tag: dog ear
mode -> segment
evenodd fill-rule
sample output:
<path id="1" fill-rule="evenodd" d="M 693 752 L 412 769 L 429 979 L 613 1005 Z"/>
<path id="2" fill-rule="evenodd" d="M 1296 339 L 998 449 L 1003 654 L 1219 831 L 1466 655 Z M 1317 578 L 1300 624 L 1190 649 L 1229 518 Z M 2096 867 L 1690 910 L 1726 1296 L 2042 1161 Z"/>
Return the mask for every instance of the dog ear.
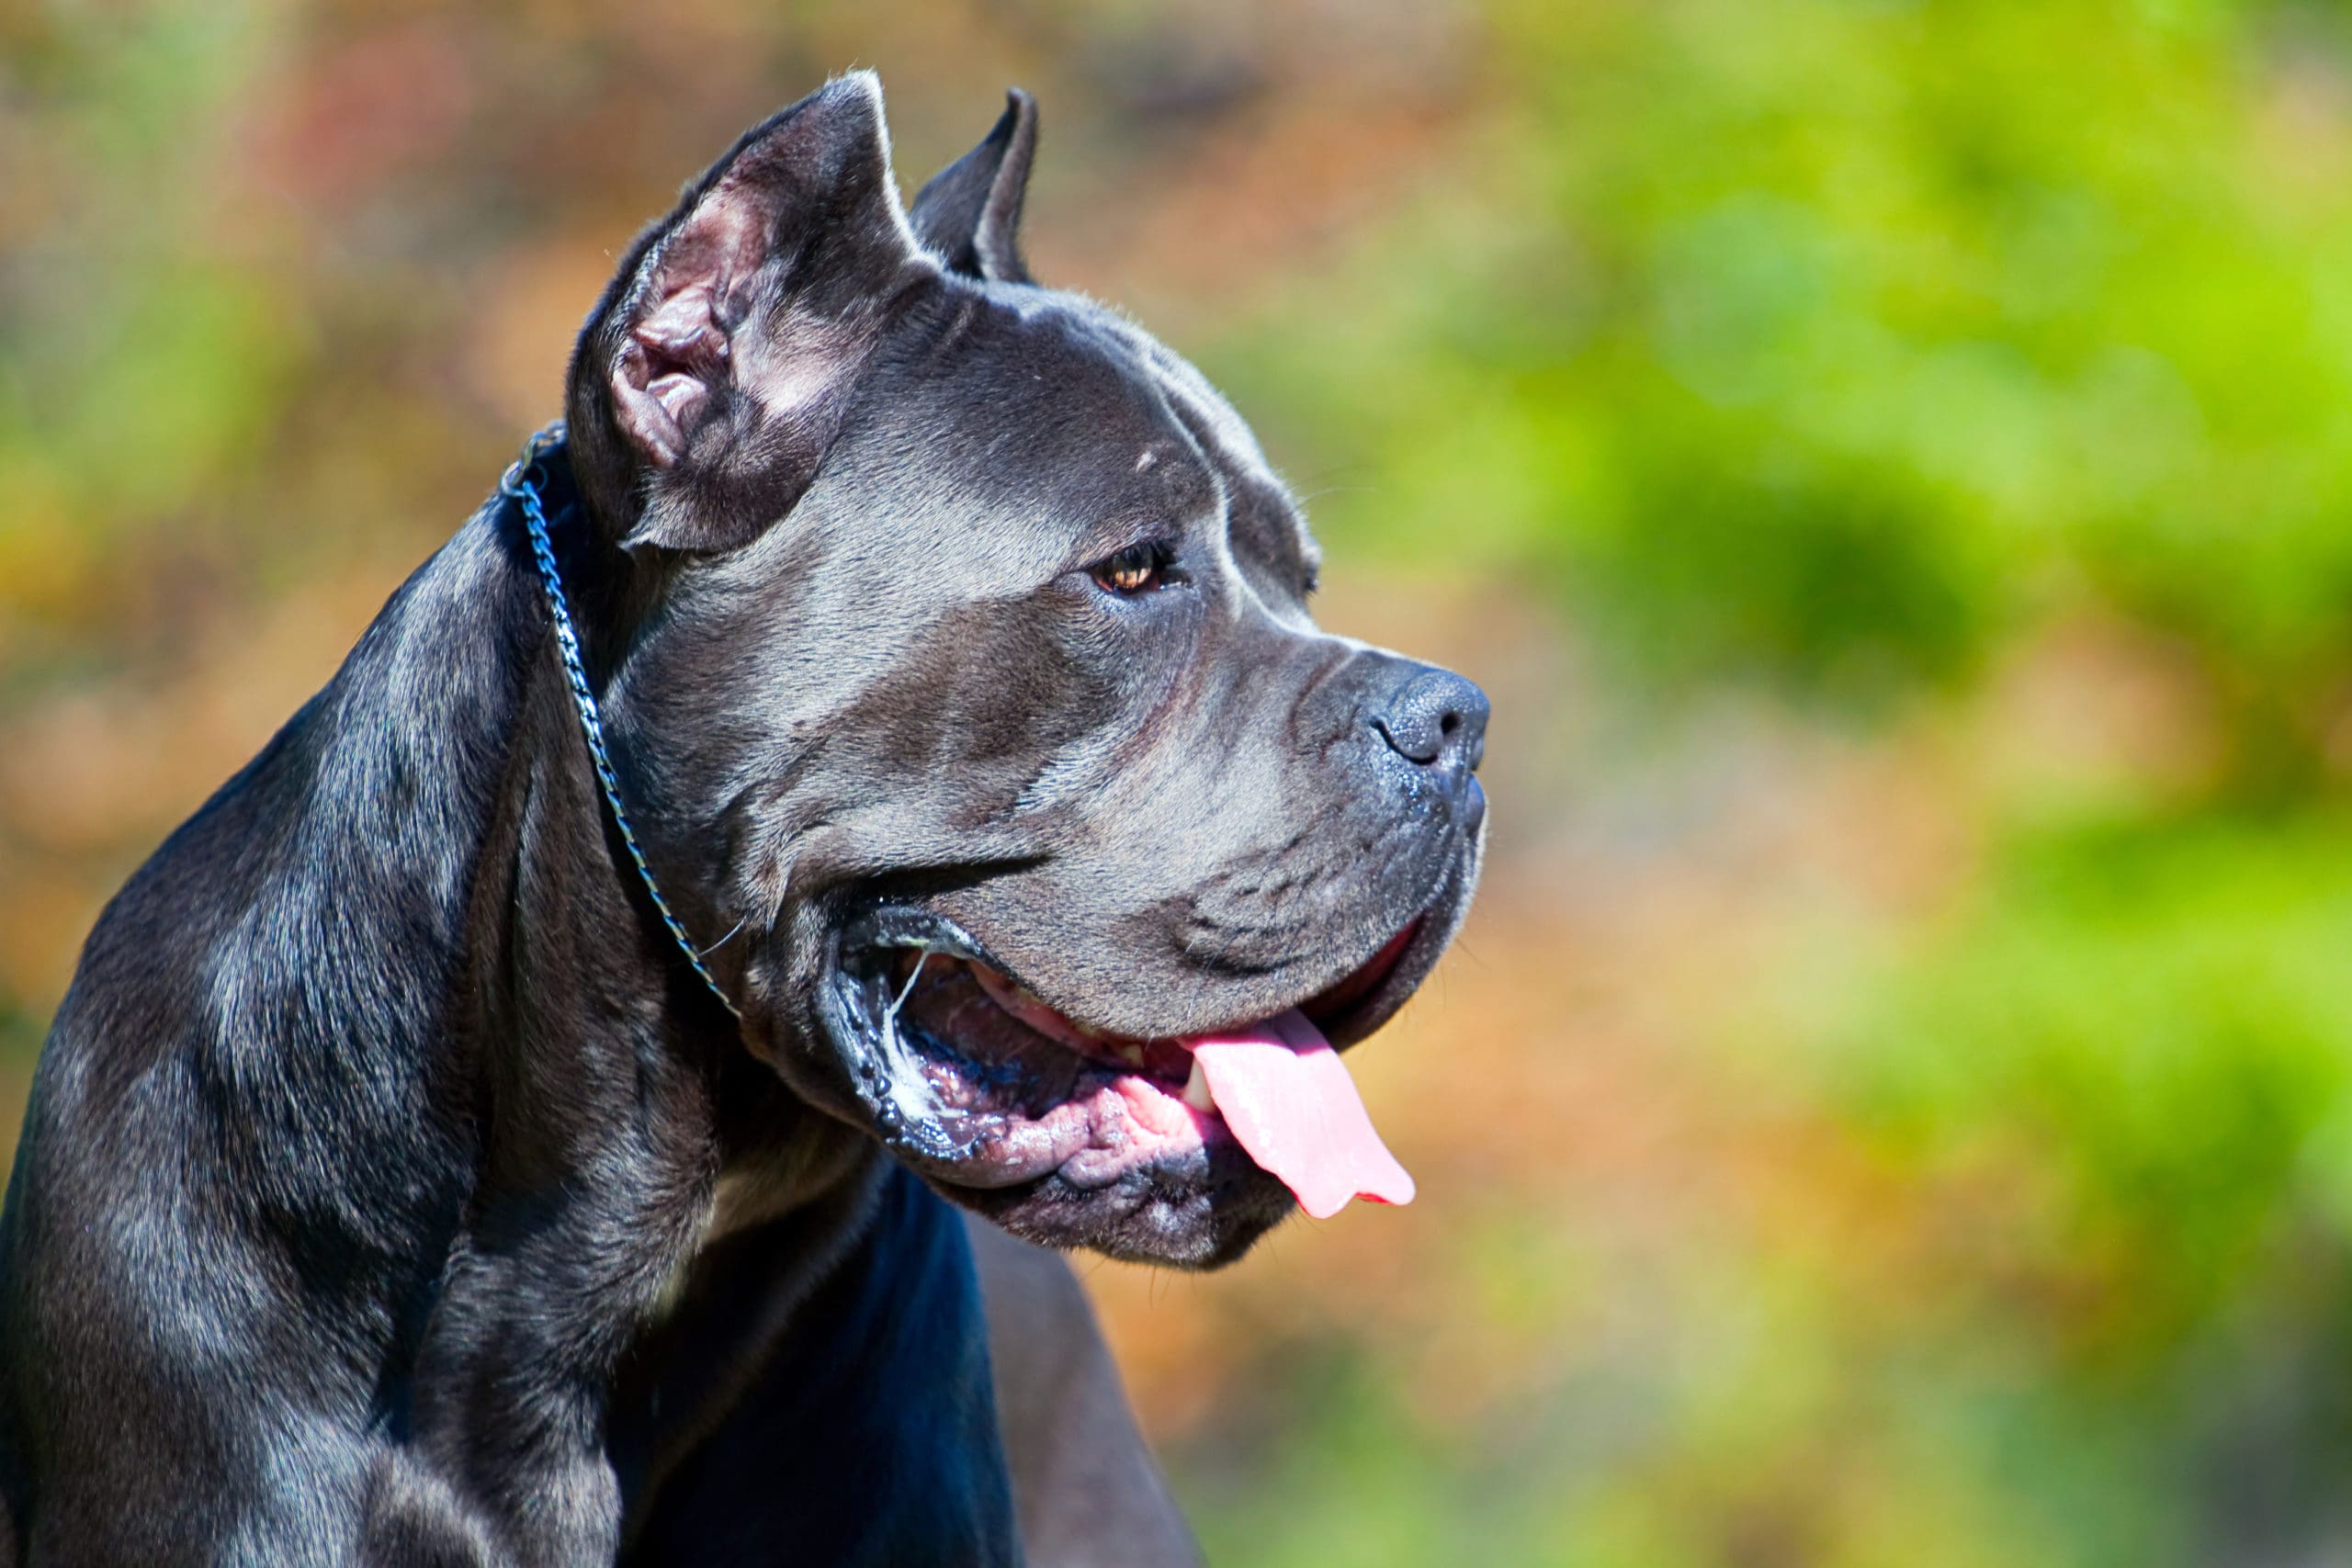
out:
<path id="1" fill-rule="evenodd" d="M 574 467 L 594 501 L 637 513 L 623 544 L 715 551 L 746 544 L 799 500 L 832 440 L 865 362 L 910 284 L 936 272 L 910 231 L 892 175 L 879 83 L 870 72 L 842 76 L 748 132 L 631 251 L 583 333 L 571 367 L 570 406 Z"/>
<path id="2" fill-rule="evenodd" d="M 975 148 L 931 179 L 919 193 L 909 215 L 919 240 L 952 270 L 986 281 L 1030 282 L 1020 251 L 1017 231 L 1035 145 L 1038 111 L 1027 92 L 1009 89 L 1007 108 L 986 138 Z"/>

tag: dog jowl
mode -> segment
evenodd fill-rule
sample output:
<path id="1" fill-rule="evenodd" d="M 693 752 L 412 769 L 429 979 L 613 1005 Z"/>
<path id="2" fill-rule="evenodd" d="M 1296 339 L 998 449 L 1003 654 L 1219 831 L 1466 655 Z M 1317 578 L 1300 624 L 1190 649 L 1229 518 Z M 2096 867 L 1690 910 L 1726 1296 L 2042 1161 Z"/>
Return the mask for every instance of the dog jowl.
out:
<path id="1" fill-rule="evenodd" d="M 629 250 L 580 339 L 539 491 L 616 778 L 647 863 L 728 1006 L 687 966 L 605 808 L 516 507 L 495 499 L 396 595 L 326 689 L 137 873 L 95 929 L 40 1067 L 0 1238 L 0 1560 L 582 1562 L 790 1539 L 802 1561 L 1009 1561 L 1007 1507 L 968 1256 L 936 1192 L 1032 1241 L 1193 1268 L 1229 1261 L 1292 1209 L 1410 1197 L 1336 1054 L 1382 1025 L 1430 971 L 1469 902 L 1482 843 L 1484 696 L 1461 677 L 1315 627 L 1316 546 L 1244 423 L 1197 371 L 1116 313 L 1031 280 L 1016 238 L 1035 123 L 1023 96 L 978 147 L 901 204 L 874 79 L 844 77 L 752 130 Z"/>

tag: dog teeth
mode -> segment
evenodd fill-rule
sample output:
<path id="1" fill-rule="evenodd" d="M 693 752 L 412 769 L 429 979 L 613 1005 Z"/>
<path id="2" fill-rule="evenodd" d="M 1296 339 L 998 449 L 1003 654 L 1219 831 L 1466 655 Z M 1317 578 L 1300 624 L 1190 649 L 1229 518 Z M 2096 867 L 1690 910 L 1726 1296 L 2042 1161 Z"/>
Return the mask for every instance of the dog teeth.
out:
<path id="1" fill-rule="evenodd" d="M 1137 1044 L 1129 1043 L 1120 1047 L 1118 1055 L 1130 1066 L 1142 1066 L 1144 1060 L 1143 1048 Z"/>
<path id="2" fill-rule="evenodd" d="M 1182 1098 L 1185 1103 L 1197 1111 L 1207 1112 L 1216 1110 L 1215 1102 L 1204 1071 L 1196 1056 L 1193 1061 L 1189 1077 L 1182 1092 Z"/>

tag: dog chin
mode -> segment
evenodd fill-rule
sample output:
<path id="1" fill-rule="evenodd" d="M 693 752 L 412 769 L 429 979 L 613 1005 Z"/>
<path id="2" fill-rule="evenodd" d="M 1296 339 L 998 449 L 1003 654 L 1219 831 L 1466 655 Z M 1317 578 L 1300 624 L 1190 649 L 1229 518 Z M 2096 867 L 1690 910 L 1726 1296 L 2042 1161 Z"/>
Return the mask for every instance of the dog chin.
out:
<path id="1" fill-rule="evenodd" d="M 1255 1164 L 1219 1113 L 1183 1041 L 1105 1035 L 1057 1011 L 1021 987 L 970 933 L 928 910 L 891 907 L 862 914 L 838 934 L 820 987 L 820 1024 L 864 1121 L 887 1147 L 941 1193 L 1027 1240 L 1059 1248 L 1084 1247 L 1125 1260 L 1212 1269 L 1234 1260 L 1296 1206 L 1285 1183 Z M 1299 1011 L 1342 1043 L 1362 1039 L 1394 1013 L 1434 964 L 1466 899 L 1475 859 L 1451 875 L 1436 898 L 1342 980 L 1299 1002 Z"/>
<path id="2" fill-rule="evenodd" d="M 1261 1236 L 1293 1212 L 1296 1203 L 1280 1181 L 1257 1168 L 1238 1146 L 1227 1142 L 1184 1157 L 1134 1167 L 1106 1187 L 1081 1187 L 1058 1173 L 1012 1189 L 970 1188 L 933 1175 L 926 1177 L 934 1190 L 1025 1240 L 1058 1249 L 1087 1248 L 1121 1260 L 1204 1270 L 1220 1268 L 1242 1257 Z"/>

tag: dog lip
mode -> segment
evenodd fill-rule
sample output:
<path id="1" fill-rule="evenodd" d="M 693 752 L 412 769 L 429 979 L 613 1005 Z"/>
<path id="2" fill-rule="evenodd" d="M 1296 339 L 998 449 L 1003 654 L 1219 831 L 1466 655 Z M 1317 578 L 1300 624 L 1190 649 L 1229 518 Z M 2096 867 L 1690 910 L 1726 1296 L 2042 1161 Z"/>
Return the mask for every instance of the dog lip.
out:
<path id="1" fill-rule="evenodd" d="M 1160 1058 L 1199 1030 L 1140 1043 L 1151 1055 L 1147 1063 L 1122 1062 L 1074 1045 L 1012 1012 L 1006 1016 L 1069 1061 L 1039 1067 L 1035 1055 L 1001 1056 L 918 1023 L 910 1039 L 896 1020 L 923 973 L 883 957 L 892 950 L 917 950 L 992 971 L 1007 986 L 1026 984 L 978 937 L 949 917 L 915 906 L 878 903 L 837 926 L 820 990 L 820 1032 L 845 1074 L 866 1124 L 884 1145 L 937 1185 L 969 1191 L 1003 1190 L 1061 1177 L 1081 1194 L 1137 1172 L 1160 1169 L 1183 1187 L 1202 1151 L 1233 1140 L 1215 1111 L 1195 1115 L 1189 1135 L 1177 1135 L 1182 1097 Z M 1445 872 L 1424 904 L 1337 980 L 1295 1003 L 1341 1049 L 1374 1032 L 1419 985 L 1449 937 L 1476 862 L 1475 854 Z M 1039 996 L 1038 1005 L 1078 1025 Z M 1027 1097 L 1012 1087 L 1029 1073 Z"/>
<path id="2" fill-rule="evenodd" d="M 842 931 L 838 953 L 900 948 L 952 958 L 991 971 L 1010 987 L 1026 992 L 1078 1034 L 1100 1033 L 1105 1043 L 1145 1044 L 1179 1037 L 1173 1033 L 1132 1036 L 1098 1029 L 1041 995 L 1022 974 L 959 924 L 932 911 L 894 905 L 871 908 Z M 1351 1023 L 1366 1003 L 1374 1000 L 1413 954 L 1430 919 L 1453 888 L 1456 878 L 1450 874 L 1425 905 L 1393 931 L 1367 958 L 1343 972 L 1338 979 L 1292 1004 L 1327 1031 Z M 1221 1021 L 1218 1025 L 1184 1031 L 1184 1034 L 1214 1033 L 1221 1027 L 1240 1027 L 1258 1021 L 1256 1016 Z M 1090 1056 L 1084 1046 L 1045 1031 L 1036 1032 L 1080 1056 Z"/>
<path id="3" fill-rule="evenodd" d="M 1383 963 L 1385 947 L 1359 969 L 1302 1007 L 1337 1048 L 1344 1052 L 1383 1027 L 1424 984 L 1451 939 L 1475 885 L 1478 858 L 1475 845 L 1452 867 L 1417 914 L 1388 942 L 1396 951 Z M 1319 1010 L 1316 1003 L 1338 995 L 1338 1005 Z M 1379 972 L 1357 989 L 1357 982 L 1374 968 Z"/>
<path id="4" fill-rule="evenodd" d="M 874 1133 L 895 1153 L 935 1182 L 973 1191 L 1009 1188 L 1052 1177 L 1097 1152 L 1102 1124 L 1148 1081 L 1134 1071 L 1073 1053 L 1063 1091 L 1035 1111 L 985 1105 L 977 1110 L 941 1100 L 927 1066 L 982 1076 L 967 1080 L 984 1087 L 989 1063 L 963 1053 L 955 1041 L 930 1036 L 948 1055 L 910 1044 L 883 1019 L 895 1018 L 905 992 L 892 976 L 873 966 L 870 956 L 892 949 L 917 949 L 1000 969 L 982 943 L 955 922 L 930 911 L 899 905 L 869 908 L 838 929 L 820 988 L 820 1023 Z M 1212 1117 L 1194 1128 L 1193 1152 L 1225 1136 L 1222 1122 Z"/>
<path id="5" fill-rule="evenodd" d="M 1426 912 L 1415 915 L 1363 963 L 1334 985 L 1298 1005 L 1301 1010 L 1319 1027 L 1344 1021 L 1357 1006 L 1378 992 L 1395 974 L 1426 923 Z"/>
<path id="6" fill-rule="evenodd" d="M 1003 966 L 989 954 L 984 945 L 956 922 L 934 912 L 899 905 L 879 905 L 865 911 L 841 930 L 836 953 L 892 947 L 917 948 L 957 958 L 989 964 L 1003 972 Z"/>

